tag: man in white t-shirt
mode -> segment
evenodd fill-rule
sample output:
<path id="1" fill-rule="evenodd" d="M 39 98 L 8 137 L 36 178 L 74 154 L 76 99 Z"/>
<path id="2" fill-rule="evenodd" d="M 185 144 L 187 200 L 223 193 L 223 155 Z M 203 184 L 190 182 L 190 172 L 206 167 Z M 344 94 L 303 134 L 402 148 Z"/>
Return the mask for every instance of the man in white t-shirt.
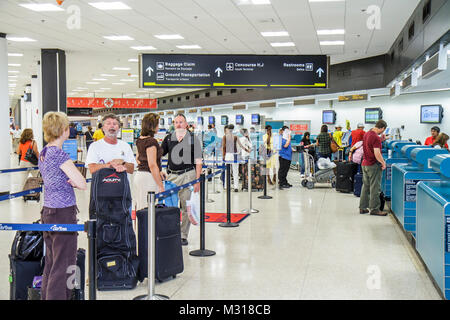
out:
<path id="1" fill-rule="evenodd" d="M 102 120 L 103 130 L 105 135 L 104 139 L 99 140 L 91 144 L 88 151 L 85 165 L 90 171 L 92 175 L 97 171 L 103 168 L 113 168 L 118 172 L 122 172 L 126 171 L 128 174 L 132 174 L 137 164 L 131 148 L 129 144 L 121 140 L 117 139 L 117 137 L 120 127 L 119 117 L 114 114 L 106 114 Z"/>

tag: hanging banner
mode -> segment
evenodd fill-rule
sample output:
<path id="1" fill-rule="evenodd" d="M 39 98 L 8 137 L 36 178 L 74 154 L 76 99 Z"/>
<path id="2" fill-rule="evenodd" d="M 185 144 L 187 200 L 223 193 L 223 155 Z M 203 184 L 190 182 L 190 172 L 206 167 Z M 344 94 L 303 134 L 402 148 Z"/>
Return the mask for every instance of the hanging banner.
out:
<path id="1" fill-rule="evenodd" d="M 87 98 L 67 97 L 67 108 L 124 108 L 149 109 L 157 109 L 157 99 L 137 99 L 115 98 Z"/>

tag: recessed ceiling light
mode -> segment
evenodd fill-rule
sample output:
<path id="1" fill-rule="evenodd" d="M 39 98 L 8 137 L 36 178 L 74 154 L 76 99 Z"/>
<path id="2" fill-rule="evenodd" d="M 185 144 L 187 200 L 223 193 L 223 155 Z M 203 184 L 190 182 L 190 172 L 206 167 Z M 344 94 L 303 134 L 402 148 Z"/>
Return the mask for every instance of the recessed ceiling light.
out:
<path id="1" fill-rule="evenodd" d="M 112 83 L 112 85 L 125 85 L 125 83 Z"/>
<path id="2" fill-rule="evenodd" d="M 111 90 L 111 88 L 99 88 L 102 90 Z"/>
<path id="3" fill-rule="evenodd" d="M 98 82 L 86 82 L 86 84 L 92 84 L 90 85 L 99 84 L 99 82 Z"/>
<path id="4" fill-rule="evenodd" d="M 325 46 L 344 45 L 345 43 L 345 41 L 320 41 L 320 45 Z"/>
<path id="5" fill-rule="evenodd" d="M 202 48 L 198 45 L 180 45 L 175 47 L 178 47 L 176 48 L 183 49 L 200 49 Z"/>
<path id="6" fill-rule="evenodd" d="M 35 42 L 36 40 L 26 37 L 8 37 L 7 35 L 6 39 L 10 41 L 17 42 Z"/>
<path id="7" fill-rule="evenodd" d="M 121 2 L 91 2 L 88 4 L 100 10 L 130 10 L 131 8 L 125 4 Z"/>
<path id="8" fill-rule="evenodd" d="M 113 67 L 113 70 L 117 70 L 126 71 L 130 70 L 130 68 L 126 67 Z"/>
<path id="9" fill-rule="evenodd" d="M 95 78 L 91 80 L 95 81 L 107 81 L 107 79 L 101 78 Z"/>
<path id="10" fill-rule="evenodd" d="M 7 85 L 10 87 L 14 87 L 17 85 L 14 83 L 12 83 Z"/>
<path id="11" fill-rule="evenodd" d="M 12 78 L 16 78 L 19 76 L 15 75 L 10 75 L 7 77 Z"/>
<path id="12" fill-rule="evenodd" d="M 22 65 L 20 64 L 8 64 L 8 66 L 13 67 L 19 67 Z"/>
<path id="13" fill-rule="evenodd" d="M 288 32 L 284 31 L 281 31 L 277 32 L 261 32 L 261 35 L 265 37 L 274 37 L 289 36 Z"/>
<path id="14" fill-rule="evenodd" d="M 144 50 L 156 50 L 156 48 L 152 46 L 132 46 L 131 48 L 135 50 L 143 51 Z"/>
<path id="15" fill-rule="evenodd" d="M 44 3 L 40 4 L 35 3 L 33 4 L 18 4 L 21 6 L 30 10 L 38 12 L 55 11 L 63 11 L 65 10 L 53 4 L 48 3 Z"/>
<path id="16" fill-rule="evenodd" d="M 8 73 L 19 73 L 19 71 L 15 70 L 8 70 Z"/>
<path id="17" fill-rule="evenodd" d="M 100 74 L 100 76 L 105 77 L 114 77 L 117 75 L 111 74 Z"/>
<path id="18" fill-rule="evenodd" d="M 13 57 L 21 57 L 24 55 L 21 53 L 8 53 L 8 56 Z"/>
<path id="19" fill-rule="evenodd" d="M 317 33 L 319 35 L 341 35 L 345 34 L 345 30 L 343 29 L 335 29 L 331 30 L 318 30 Z"/>
<path id="20" fill-rule="evenodd" d="M 134 79 L 122 79 L 119 81 L 128 82 L 133 82 L 136 80 Z"/>
<path id="21" fill-rule="evenodd" d="M 279 42 L 277 43 L 270 43 L 272 47 L 294 47 L 295 45 L 295 43 L 291 42 Z"/>
<path id="22" fill-rule="evenodd" d="M 163 40 L 172 40 L 183 39 L 185 38 L 178 34 L 174 34 L 170 35 L 153 35 L 157 38 Z"/>
<path id="23" fill-rule="evenodd" d="M 77 87 L 77 89 L 82 90 L 88 90 L 88 88 L 81 87 Z"/>
<path id="24" fill-rule="evenodd" d="M 13 79 L 8 79 L 9 82 L 16 82 L 19 80 Z"/>
<path id="25" fill-rule="evenodd" d="M 140 60 L 133 58 L 132 58 L 127 61 L 129 62 L 137 62 Z"/>
<path id="26" fill-rule="evenodd" d="M 126 36 L 102 36 L 106 39 L 114 41 L 127 41 L 134 40 L 134 39 L 130 37 L 125 35 Z"/>

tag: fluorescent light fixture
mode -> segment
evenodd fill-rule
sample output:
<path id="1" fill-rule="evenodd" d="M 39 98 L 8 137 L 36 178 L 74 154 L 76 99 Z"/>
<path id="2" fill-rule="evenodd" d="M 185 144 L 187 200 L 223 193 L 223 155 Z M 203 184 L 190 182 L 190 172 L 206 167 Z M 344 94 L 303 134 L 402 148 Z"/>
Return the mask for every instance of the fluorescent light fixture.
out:
<path id="1" fill-rule="evenodd" d="M 261 32 L 261 35 L 265 37 L 276 37 L 289 36 L 289 33 L 286 31 L 280 31 L 276 32 Z"/>
<path id="2" fill-rule="evenodd" d="M 36 40 L 26 37 L 8 37 L 7 35 L 6 39 L 10 41 L 17 42 L 35 42 Z"/>
<path id="3" fill-rule="evenodd" d="M 102 90 L 111 90 L 111 88 L 99 88 Z"/>
<path id="4" fill-rule="evenodd" d="M 136 75 L 134 75 L 134 74 L 129 77 L 133 78 L 137 78 L 140 76 Z"/>
<path id="5" fill-rule="evenodd" d="M 53 4 L 48 3 L 36 4 L 38 3 L 31 4 L 18 4 L 21 6 L 30 10 L 38 12 L 57 11 L 63 11 L 65 10 Z"/>
<path id="6" fill-rule="evenodd" d="M 178 47 L 176 48 L 183 49 L 200 49 L 202 48 L 198 45 L 180 45 L 175 47 Z"/>
<path id="7" fill-rule="evenodd" d="M 133 82 L 136 80 L 134 79 L 122 79 L 119 81 L 128 82 Z"/>
<path id="8" fill-rule="evenodd" d="M 10 87 L 14 87 L 17 85 L 14 83 L 12 83 L 7 85 Z"/>
<path id="9" fill-rule="evenodd" d="M 127 67 L 113 67 L 113 70 L 127 71 L 131 69 Z"/>
<path id="10" fill-rule="evenodd" d="M 161 94 L 165 94 L 167 92 L 161 91 L 157 91 L 153 93 Z"/>
<path id="11" fill-rule="evenodd" d="M 15 70 L 8 70 L 8 73 L 19 73 L 19 71 Z"/>
<path id="12" fill-rule="evenodd" d="M 15 75 L 10 75 L 7 77 L 12 78 L 16 78 L 19 76 Z"/>
<path id="13" fill-rule="evenodd" d="M 121 2 L 91 2 L 88 4 L 100 10 L 130 10 L 131 8 L 125 4 Z"/>
<path id="14" fill-rule="evenodd" d="M 140 60 L 133 58 L 132 58 L 127 61 L 129 62 L 137 62 Z"/>
<path id="15" fill-rule="evenodd" d="M 291 42 L 280 42 L 278 43 L 270 43 L 272 47 L 294 47 L 295 45 L 295 43 Z"/>
<path id="16" fill-rule="evenodd" d="M 345 34 L 345 30 L 343 29 L 334 29 L 330 30 L 318 30 L 317 33 L 319 35 L 341 35 Z"/>
<path id="17" fill-rule="evenodd" d="M 101 78 L 95 78 L 91 80 L 95 81 L 107 81 L 107 79 Z"/>
<path id="18" fill-rule="evenodd" d="M 11 57 L 21 57 L 24 55 L 21 53 L 8 53 L 8 56 Z"/>
<path id="19" fill-rule="evenodd" d="M 251 0 L 251 4 L 256 5 L 267 5 L 271 4 L 270 0 Z"/>
<path id="20" fill-rule="evenodd" d="M 13 79 L 8 79 L 9 82 L 16 82 L 19 80 Z"/>
<path id="21" fill-rule="evenodd" d="M 22 65 L 20 64 L 8 64 L 9 67 L 19 67 Z"/>
<path id="22" fill-rule="evenodd" d="M 131 46 L 133 47 L 129 47 L 135 50 L 141 51 L 148 50 L 156 50 L 156 48 L 152 46 Z"/>
<path id="23" fill-rule="evenodd" d="M 345 43 L 345 41 L 320 41 L 320 45 L 325 46 L 331 46 L 344 45 Z"/>
<path id="24" fill-rule="evenodd" d="M 77 87 L 78 90 L 88 90 L 88 88 L 81 87 Z"/>
<path id="25" fill-rule="evenodd" d="M 98 82 L 86 82 L 86 84 L 88 84 L 95 85 L 100 83 Z"/>
<path id="26" fill-rule="evenodd" d="M 112 83 L 112 85 L 125 85 L 125 83 L 121 82 L 123 83 Z"/>
<path id="27" fill-rule="evenodd" d="M 117 75 L 111 74 L 100 74 L 100 76 L 105 77 L 114 77 Z"/>
<path id="28" fill-rule="evenodd" d="M 172 40 L 183 39 L 185 38 L 178 34 L 173 34 L 169 35 L 153 35 L 157 38 L 163 40 Z"/>
<path id="29" fill-rule="evenodd" d="M 133 40 L 135 39 L 128 36 L 124 35 L 126 36 L 103 36 L 103 38 L 114 41 L 128 41 Z"/>

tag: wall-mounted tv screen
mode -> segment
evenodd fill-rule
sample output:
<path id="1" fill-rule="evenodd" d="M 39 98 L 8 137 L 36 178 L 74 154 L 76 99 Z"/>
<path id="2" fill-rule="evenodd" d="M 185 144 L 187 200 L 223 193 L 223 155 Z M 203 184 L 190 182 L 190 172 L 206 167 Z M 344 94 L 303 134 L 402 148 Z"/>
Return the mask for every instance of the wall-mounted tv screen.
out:
<path id="1" fill-rule="evenodd" d="M 204 118 L 200 116 L 197 118 L 197 124 L 202 125 L 204 124 Z"/>
<path id="2" fill-rule="evenodd" d="M 236 125 L 243 125 L 244 123 L 244 116 L 242 115 L 236 115 Z"/>
<path id="3" fill-rule="evenodd" d="M 164 122 L 164 118 L 160 118 L 160 122 L 159 125 L 162 126 L 163 126 L 165 121 Z"/>
<path id="4" fill-rule="evenodd" d="M 252 114 L 252 116 L 251 121 L 252 125 L 260 125 L 260 114 Z"/>
<path id="5" fill-rule="evenodd" d="M 208 123 L 212 125 L 213 124 L 215 124 L 215 117 L 213 116 L 209 116 L 208 119 Z"/>
<path id="6" fill-rule="evenodd" d="M 336 122 L 336 114 L 334 110 L 324 110 L 322 116 L 322 123 L 325 124 L 335 124 Z"/>
<path id="7" fill-rule="evenodd" d="M 443 113 L 443 109 L 441 105 L 422 105 L 421 108 L 420 121 L 421 123 L 430 124 L 438 124 L 442 122 Z"/>
<path id="8" fill-rule="evenodd" d="M 228 125 L 228 117 L 229 116 L 223 115 L 221 117 L 221 124 L 224 125 Z"/>
<path id="9" fill-rule="evenodd" d="M 168 125 L 172 125 L 172 119 L 170 116 L 168 119 Z"/>
<path id="10" fill-rule="evenodd" d="M 373 124 L 382 119 L 382 110 L 379 108 L 366 108 L 365 111 L 365 123 L 369 124 Z"/>

